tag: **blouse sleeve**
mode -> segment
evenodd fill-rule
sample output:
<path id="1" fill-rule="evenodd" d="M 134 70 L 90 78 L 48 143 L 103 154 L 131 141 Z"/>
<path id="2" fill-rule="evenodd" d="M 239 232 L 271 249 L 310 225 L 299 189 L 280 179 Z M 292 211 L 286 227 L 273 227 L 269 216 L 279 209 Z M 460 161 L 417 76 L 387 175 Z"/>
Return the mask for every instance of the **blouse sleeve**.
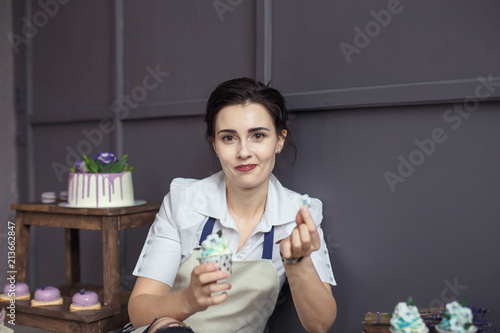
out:
<path id="1" fill-rule="evenodd" d="M 337 285 L 334 277 L 329 254 L 328 247 L 323 230 L 321 226 L 323 220 L 322 207 L 322 202 L 317 199 L 313 199 L 309 210 L 314 221 L 317 227 L 318 232 L 321 242 L 320 248 L 316 251 L 312 252 L 310 257 L 317 272 L 321 280 L 332 285 Z"/>
<path id="2" fill-rule="evenodd" d="M 170 194 L 167 194 L 164 199 L 156 218 L 149 231 L 145 242 L 134 271 L 132 275 L 153 279 L 165 283 L 171 287 L 175 279 L 181 260 L 181 251 L 180 236 L 176 224 L 172 222 L 171 205 Z"/>

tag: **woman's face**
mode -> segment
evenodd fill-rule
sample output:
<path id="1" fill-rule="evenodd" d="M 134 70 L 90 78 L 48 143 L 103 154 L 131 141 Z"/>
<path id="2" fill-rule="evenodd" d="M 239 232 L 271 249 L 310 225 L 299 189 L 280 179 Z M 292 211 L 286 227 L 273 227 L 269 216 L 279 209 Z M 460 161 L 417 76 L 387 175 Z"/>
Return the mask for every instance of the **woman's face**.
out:
<path id="1" fill-rule="evenodd" d="M 214 149 L 219 158 L 221 165 L 226 177 L 227 186 L 233 185 L 245 189 L 253 188 L 263 185 L 267 186 L 267 182 L 275 164 L 275 154 L 282 149 L 287 131 L 283 131 L 283 136 L 278 136 L 272 119 L 268 111 L 261 104 L 249 104 L 244 106 L 236 105 L 226 106 L 219 111 L 215 120 L 215 132 L 212 141 Z"/>

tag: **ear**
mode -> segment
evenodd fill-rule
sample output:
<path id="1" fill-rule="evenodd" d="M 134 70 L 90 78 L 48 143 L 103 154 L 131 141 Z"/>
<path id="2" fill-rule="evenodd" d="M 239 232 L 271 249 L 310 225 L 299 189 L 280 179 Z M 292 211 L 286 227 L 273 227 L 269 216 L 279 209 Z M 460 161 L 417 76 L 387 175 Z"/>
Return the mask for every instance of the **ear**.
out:
<path id="1" fill-rule="evenodd" d="M 282 130 L 282 131 L 278 137 L 277 151 L 280 152 L 283 148 L 286 139 L 287 131 L 288 130 Z"/>
<path id="2" fill-rule="evenodd" d="M 214 139 L 212 138 L 210 138 L 210 139 L 212 146 L 214 152 L 217 157 L 218 155 L 216 151 L 216 148 Z"/>

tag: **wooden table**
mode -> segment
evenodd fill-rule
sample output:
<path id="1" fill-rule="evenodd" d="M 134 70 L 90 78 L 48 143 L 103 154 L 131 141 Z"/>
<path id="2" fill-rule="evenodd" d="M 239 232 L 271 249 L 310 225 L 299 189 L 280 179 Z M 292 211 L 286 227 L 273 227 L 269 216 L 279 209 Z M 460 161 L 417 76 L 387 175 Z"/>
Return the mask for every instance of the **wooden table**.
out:
<path id="1" fill-rule="evenodd" d="M 37 307 L 31 307 L 29 301 L 16 301 L 16 324 L 36 327 L 59 332 L 106 332 L 121 327 L 129 321 L 126 306 L 130 292 L 121 288 L 120 284 L 119 231 L 125 229 L 151 225 L 160 206 L 159 202 L 148 202 L 144 204 L 130 207 L 100 209 L 63 207 L 58 204 L 26 203 L 11 204 L 11 208 L 16 211 L 15 228 L 16 246 L 15 269 L 16 281 L 25 281 L 30 231 L 30 226 L 56 227 L 65 228 L 66 244 L 66 286 L 60 287 L 65 303 L 59 306 Z M 69 304 L 73 293 L 80 289 L 80 271 L 79 230 L 101 230 L 102 234 L 103 262 L 103 285 L 88 289 L 98 292 L 103 304 L 102 310 L 69 312 Z M 1 302 L 0 306 L 6 307 L 9 303 Z"/>

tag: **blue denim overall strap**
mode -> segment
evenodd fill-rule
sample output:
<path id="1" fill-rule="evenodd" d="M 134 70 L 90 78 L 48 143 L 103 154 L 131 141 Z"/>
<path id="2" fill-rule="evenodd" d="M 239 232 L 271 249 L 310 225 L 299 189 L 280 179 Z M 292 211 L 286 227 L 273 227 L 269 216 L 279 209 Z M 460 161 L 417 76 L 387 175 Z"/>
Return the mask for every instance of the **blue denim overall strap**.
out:
<path id="1" fill-rule="evenodd" d="M 264 245 L 263 250 L 262 259 L 267 259 L 272 260 L 273 247 L 274 235 L 274 226 L 272 226 L 271 230 L 264 235 Z M 214 218 L 210 217 L 206 223 L 203 229 L 199 244 L 201 246 L 202 241 L 204 240 L 212 233 L 215 222 Z"/>

